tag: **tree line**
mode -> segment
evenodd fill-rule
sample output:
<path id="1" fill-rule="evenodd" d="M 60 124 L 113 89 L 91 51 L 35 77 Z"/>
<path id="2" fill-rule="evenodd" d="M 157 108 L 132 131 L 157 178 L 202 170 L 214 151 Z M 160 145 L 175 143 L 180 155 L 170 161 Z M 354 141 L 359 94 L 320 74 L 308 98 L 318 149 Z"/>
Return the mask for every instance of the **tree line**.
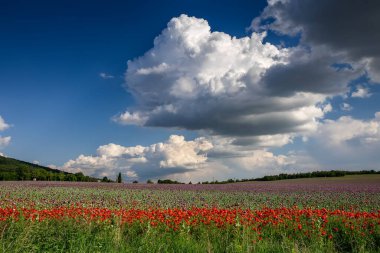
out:
<path id="1" fill-rule="evenodd" d="M 273 181 L 290 179 L 305 178 L 329 177 L 342 177 L 346 175 L 352 175 L 375 174 L 380 174 L 380 171 L 370 170 L 352 171 L 336 170 L 333 170 L 329 171 L 315 171 L 311 172 L 299 173 L 292 174 L 282 173 L 278 175 L 270 175 L 258 178 L 246 179 L 230 179 L 223 181 L 217 181 L 217 180 L 209 182 L 207 181 L 201 183 L 203 184 L 222 184 L 239 182 L 260 181 Z"/>

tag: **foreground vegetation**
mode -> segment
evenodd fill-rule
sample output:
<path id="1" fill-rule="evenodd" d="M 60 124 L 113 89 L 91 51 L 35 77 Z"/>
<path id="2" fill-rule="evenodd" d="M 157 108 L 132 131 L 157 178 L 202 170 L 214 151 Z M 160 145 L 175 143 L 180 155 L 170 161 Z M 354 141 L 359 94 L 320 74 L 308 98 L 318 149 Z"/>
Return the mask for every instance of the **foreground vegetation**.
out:
<path id="1" fill-rule="evenodd" d="M 18 210 L 10 209 L 0 209 L 3 248 L 3 252 L 160 252 L 290 252 L 295 251 L 308 252 L 361 252 L 376 251 L 380 249 L 380 232 L 378 224 L 380 217 L 379 213 L 333 211 L 291 208 L 252 210 L 233 209 L 201 208 L 184 209 L 117 210 L 77 207 L 39 210 L 29 209 Z"/>
<path id="2" fill-rule="evenodd" d="M 363 176 L 349 176 L 349 180 L 333 179 L 305 179 L 293 181 L 258 182 L 221 185 L 108 184 L 97 183 L 9 182 L 0 183 L 0 252 L 380 252 L 380 175 L 365 175 Z"/>

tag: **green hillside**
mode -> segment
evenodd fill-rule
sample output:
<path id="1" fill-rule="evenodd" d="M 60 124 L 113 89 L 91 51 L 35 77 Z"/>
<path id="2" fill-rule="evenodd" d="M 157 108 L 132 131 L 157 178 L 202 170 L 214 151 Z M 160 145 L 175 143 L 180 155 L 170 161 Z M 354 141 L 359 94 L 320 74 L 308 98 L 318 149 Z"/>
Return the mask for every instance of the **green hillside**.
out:
<path id="1" fill-rule="evenodd" d="M 11 158 L 0 156 L 0 181 L 17 181 L 21 180 L 56 181 L 84 181 L 88 182 L 97 181 L 98 179 L 83 175 L 83 173 L 70 173 L 55 169 L 31 163 L 18 160 Z"/>

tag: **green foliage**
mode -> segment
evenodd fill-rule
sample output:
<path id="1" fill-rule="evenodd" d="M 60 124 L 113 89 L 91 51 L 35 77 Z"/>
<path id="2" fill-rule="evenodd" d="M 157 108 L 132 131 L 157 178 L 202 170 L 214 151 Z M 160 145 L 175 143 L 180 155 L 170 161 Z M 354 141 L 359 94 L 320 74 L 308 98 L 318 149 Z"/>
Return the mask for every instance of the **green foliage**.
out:
<path id="1" fill-rule="evenodd" d="M 156 182 L 159 184 L 185 184 L 174 180 L 166 179 L 162 180 L 160 179 Z"/>
<path id="2" fill-rule="evenodd" d="M 104 182 L 108 182 L 106 183 L 111 182 L 113 181 L 107 178 L 109 177 L 104 176 L 102 180 L 100 181 Z"/>

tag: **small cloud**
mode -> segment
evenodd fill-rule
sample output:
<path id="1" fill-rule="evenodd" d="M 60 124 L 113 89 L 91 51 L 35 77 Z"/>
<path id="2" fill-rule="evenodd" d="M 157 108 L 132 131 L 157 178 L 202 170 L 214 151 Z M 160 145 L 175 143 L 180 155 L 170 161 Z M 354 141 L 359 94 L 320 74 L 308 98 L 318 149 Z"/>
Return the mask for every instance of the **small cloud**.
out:
<path id="1" fill-rule="evenodd" d="M 131 113 L 127 111 L 126 112 L 118 116 L 113 117 L 113 121 L 117 122 L 124 125 L 144 125 L 148 119 L 147 117 L 142 114 L 144 113 L 137 112 L 133 112 Z"/>
<path id="2" fill-rule="evenodd" d="M 372 95 L 369 91 L 369 89 L 363 86 L 359 85 L 356 87 L 356 91 L 354 91 L 351 95 L 352 97 L 361 98 L 367 98 L 371 96 Z"/>
<path id="3" fill-rule="evenodd" d="M 31 163 L 38 165 L 41 163 L 37 160 L 35 160 Z"/>
<path id="4" fill-rule="evenodd" d="M 114 77 L 115 76 L 102 72 L 98 75 L 103 79 L 113 79 Z"/>
<path id="5" fill-rule="evenodd" d="M 347 103 L 344 103 L 340 105 L 341 110 L 346 111 L 350 111 L 354 108 L 349 104 Z"/>
<path id="6" fill-rule="evenodd" d="M 9 146 L 10 140 L 11 142 L 11 138 L 10 136 L 4 137 L 3 138 L 0 134 L 0 149 L 6 147 L 8 144 Z M 0 116 L 0 131 L 3 131 L 9 128 L 10 127 L 11 127 L 10 125 L 6 123 L 4 119 Z"/>
<path id="7" fill-rule="evenodd" d="M 0 131 L 3 131 L 10 127 L 10 125 L 6 123 L 2 117 L 0 115 Z"/>
<path id="8" fill-rule="evenodd" d="M 11 137 L 9 136 L 5 137 L 1 137 L 0 135 L 0 148 L 4 148 L 5 147 L 10 143 L 11 139 Z"/>
<path id="9" fill-rule="evenodd" d="M 138 176 L 135 171 L 127 171 L 126 174 L 127 177 L 130 178 L 138 178 Z"/>

